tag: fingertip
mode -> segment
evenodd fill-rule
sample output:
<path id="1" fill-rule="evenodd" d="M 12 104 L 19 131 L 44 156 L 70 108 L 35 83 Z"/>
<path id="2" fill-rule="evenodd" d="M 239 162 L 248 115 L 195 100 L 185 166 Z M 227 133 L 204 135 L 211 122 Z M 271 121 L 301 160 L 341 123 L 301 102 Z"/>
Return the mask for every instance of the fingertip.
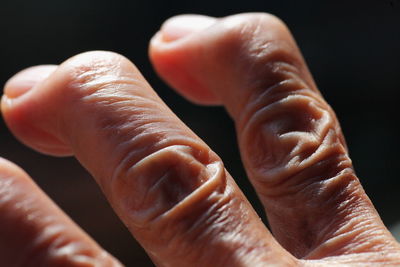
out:
<path id="1" fill-rule="evenodd" d="M 9 99 L 16 98 L 22 95 L 28 91 L 37 84 L 42 81 L 46 79 L 57 67 L 56 65 L 39 65 L 41 66 L 36 66 L 28 68 L 19 72 L 7 81 L 4 87 L 4 93 Z"/>
<path id="2" fill-rule="evenodd" d="M 198 48 L 199 42 L 191 40 L 193 39 L 197 40 L 197 33 L 201 32 L 211 27 L 219 20 L 212 17 L 197 15 L 181 15 L 169 19 L 163 24 L 159 32 L 154 35 L 150 42 L 149 51 L 149 57 L 157 73 L 173 88 L 185 98 L 194 103 L 204 105 L 218 105 L 222 102 L 204 85 L 202 80 L 198 79 L 198 75 L 192 74 L 204 71 L 200 65 L 200 61 L 196 61 L 193 54 Z"/>
<path id="3" fill-rule="evenodd" d="M 209 27 L 215 23 L 217 19 L 213 17 L 201 15 L 186 15 L 181 15 L 173 17 L 164 22 L 162 26 L 160 31 L 163 42 L 170 42 L 178 40 L 189 35 L 203 30 Z"/>
<path id="4" fill-rule="evenodd" d="M 21 117 L 21 113 L 27 105 L 18 100 L 33 88 L 45 80 L 57 69 L 57 65 L 40 65 L 38 66 L 30 67 L 19 72 L 9 79 L 4 86 L 4 91 L 1 97 L 1 114 L 9 128 L 13 131 L 18 128 L 18 129 L 23 128 L 22 132 L 25 134 L 32 132 L 27 128 L 29 128 Z"/>
<path id="5" fill-rule="evenodd" d="M 71 151 L 62 142 L 50 134 L 40 130 L 37 123 L 31 123 L 31 115 L 33 110 L 38 111 L 42 107 L 34 107 L 38 97 L 42 98 L 43 94 L 39 92 L 37 94 L 36 90 L 42 84 L 58 69 L 58 65 L 40 65 L 25 69 L 16 74 L 7 81 L 4 87 L 4 93 L 1 97 L 1 114 L 10 131 L 23 143 L 43 153 L 58 156 L 71 156 Z M 31 140 L 42 140 L 38 142 L 34 142 Z"/>
<path id="6" fill-rule="evenodd" d="M 149 56 L 154 68 L 157 73 L 169 86 L 186 99 L 196 104 L 203 105 L 218 105 L 221 103 L 213 93 L 204 85 L 202 80 L 200 80 L 194 75 L 191 74 L 196 67 L 195 64 L 191 64 L 190 59 L 186 56 L 186 51 L 179 48 L 165 49 L 161 46 L 153 45 L 159 41 L 156 39 L 163 38 L 159 35 L 153 38 L 152 43 L 153 43 L 150 47 Z"/>

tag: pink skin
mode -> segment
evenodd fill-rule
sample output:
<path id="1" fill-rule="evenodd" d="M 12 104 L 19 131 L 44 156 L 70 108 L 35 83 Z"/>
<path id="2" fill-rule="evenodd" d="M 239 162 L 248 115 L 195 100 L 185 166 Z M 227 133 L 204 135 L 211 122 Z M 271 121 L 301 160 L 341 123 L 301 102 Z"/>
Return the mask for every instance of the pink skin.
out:
<path id="1" fill-rule="evenodd" d="M 175 116 L 157 95 L 130 61 L 119 55 L 108 52 L 90 52 L 73 57 L 59 66 L 38 66 L 19 73 L 6 84 L 2 104 L 3 115 L 12 132 L 25 144 L 43 153 L 58 156 L 73 155 L 90 171 L 118 215 L 156 264 L 162 266 L 256 266 L 260 265 L 307 266 L 358 264 L 362 266 L 382 264 L 400 265 L 400 247 L 383 224 L 354 173 L 339 124 L 333 111 L 321 96 L 288 29 L 279 19 L 269 14 L 238 14 L 222 19 L 199 16 L 178 16 L 167 21 L 150 42 L 150 57 L 158 73 L 181 94 L 195 103 L 225 106 L 235 123 L 243 161 L 250 179 L 264 205 L 274 236 L 262 223 L 216 154 Z M 2 219 L 6 221 L 5 234 L 0 236 L 0 245 L 4 246 L 20 231 L 31 233 L 19 239 L 31 249 L 25 251 L 37 261 L 46 264 L 60 255 L 68 266 L 93 265 L 99 261 L 106 267 L 120 264 L 105 252 L 52 204 L 34 205 L 33 203 L 52 203 L 26 175 L 10 163 L 2 161 L 0 171 L 0 206 Z M 19 264 L 15 259 L 25 247 L 18 242 L 9 248 L 9 253 L 0 255 L 0 263 Z M 62 225 L 55 239 L 51 236 L 50 225 Z M 38 199 L 27 203 L 27 209 L 15 208 L 26 199 Z M 37 236 L 45 236 L 45 243 L 36 243 Z M 57 223 L 45 224 L 41 218 L 48 218 Z M 63 246 L 53 246 L 61 237 Z M 45 215 L 26 217 L 27 213 Z M 37 245 L 40 256 L 35 255 Z"/>

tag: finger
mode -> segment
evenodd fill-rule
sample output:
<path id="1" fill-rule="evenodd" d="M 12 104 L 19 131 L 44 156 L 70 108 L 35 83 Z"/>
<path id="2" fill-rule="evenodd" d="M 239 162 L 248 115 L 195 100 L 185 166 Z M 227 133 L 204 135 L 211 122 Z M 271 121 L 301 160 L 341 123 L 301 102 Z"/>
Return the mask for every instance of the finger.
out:
<path id="1" fill-rule="evenodd" d="M 102 249 L 63 213 L 34 183 L 23 171 L 13 164 L 0 158 L 0 266 L 117 266 L 122 266 L 118 262 Z"/>
<path id="2" fill-rule="evenodd" d="M 39 82 L 46 79 L 50 74 L 56 70 L 57 66 L 55 65 L 39 65 L 41 66 L 36 66 L 28 68 L 16 74 L 15 77 L 25 77 L 18 82 L 18 86 L 12 86 L 14 85 L 10 80 L 5 86 L 5 94 L 12 98 L 16 98 L 19 96 L 24 94 Z"/>
<path id="3" fill-rule="evenodd" d="M 310 258 L 362 252 L 375 252 L 381 250 L 383 246 L 390 251 L 399 247 L 386 229 L 362 188 L 354 172 L 340 127 L 334 113 L 318 91 L 295 42 L 285 25 L 278 18 L 265 14 L 243 14 L 220 19 L 196 16 L 178 16 L 167 21 L 151 41 L 150 57 L 158 73 L 171 85 L 190 100 L 203 104 L 223 104 L 235 121 L 241 154 L 249 177 L 264 206 L 274 234 L 280 243 L 296 256 Z M 192 31 L 190 30 L 193 19 L 196 25 Z M 203 23 L 203 28 L 198 25 Z"/>
<path id="4" fill-rule="evenodd" d="M 2 104 L 2 110 L 3 116 L 7 119 L 7 109 L 12 103 L 11 99 L 15 99 L 22 96 L 39 83 L 44 80 L 56 70 L 59 67 L 55 65 L 41 65 L 28 68 L 18 73 L 11 79 L 7 82 L 4 88 L 4 93 L 7 97 L 2 97 L 2 102 L 7 102 L 6 104 Z M 48 134 L 44 131 L 39 131 L 29 124 L 21 122 L 22 119 L 20 114 L 14 114 L 15 118 L 7 121 L 10 127 L 21 133 L 26 133 L 24 138 L 19 139 L 24 143 L 29 146 L 44 153 L 53 154 L 59 156 L 65 156 L 72 155 L 71 149 L 62 143 L 53 135 Z M 47 117 L 52 115 L 48 113 Z"/>
<path id="5" fill-rule="evenodd" d="M 2 108 L 7 123 L 16 136 L 32 147 L 45 153 L 56 155 L 63 155 L 70 150 L 93 175 L 118 215 L 155 261 L 160 265 L 183 266 L 193 265 L 206 266 L 233 266 L 266 262 L 277 263 L 283 256 L 287 262 L 295 261 L 288 253 L 278 246 L 224 168 L 220 159 L 167 108 L 132 64 L 122 56 L 105 52 L 92 52 L 77 56 L 64 63 L 46 79 L 24 94 L 16 98 L 3 97 Z M 18 85 L 21 77 L 15 77 L 9 83 L 7 92 Z"/>

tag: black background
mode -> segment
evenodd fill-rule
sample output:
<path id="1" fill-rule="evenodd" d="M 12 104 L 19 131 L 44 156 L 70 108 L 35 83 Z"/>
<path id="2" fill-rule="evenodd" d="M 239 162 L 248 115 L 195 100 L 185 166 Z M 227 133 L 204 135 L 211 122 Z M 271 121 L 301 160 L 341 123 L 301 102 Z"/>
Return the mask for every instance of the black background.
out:
<path id="1" fill-rule="evenodd" d="M 282 18 L 292 31 L 324 96 L 336 111 L 345 133 L 356 170 L 366 190 L 382 217 L 386 225 L 391 226 L 400 220 L 400 213 L 397 207 L 400 202 L 399 186 L 400 156 L 400 140 L 398 136 L 400 75 L 400 1 L 373 0 L 369 1 L 255 1 L 251 0 L 241 1 L 192 1 L 56 0 L 3 0 L 0 4 L 0 82 L 4 84 L 8 78 L 21 69 L 32 65 L 53 63 L 57 64 L 78 53 L 90 50 L 111 50 L 125 55 L 134 62 L 168 105 L 225 160 L 226 166 L 260 212 L 260 207 L 243 171 L 235 141 L 235 136 L 232 123 L 222 108 L 193 106 L 167 87 L 155 74 L 147 58 L 148 41 L 164 20 L 174 15 L 184 13 L 197 13 L 220 17 L 236 13 L 254 11 L 272 13 Z M 103 246 L 128 266 L 151 266 L 148 258 L 114 215 L 90 177 L 73 158 L 52 158 L 38 154 L 18 143 L 0 121 L 0 155 L 15 162 L 25 169 L 48 194 L 77 222 Z"/>

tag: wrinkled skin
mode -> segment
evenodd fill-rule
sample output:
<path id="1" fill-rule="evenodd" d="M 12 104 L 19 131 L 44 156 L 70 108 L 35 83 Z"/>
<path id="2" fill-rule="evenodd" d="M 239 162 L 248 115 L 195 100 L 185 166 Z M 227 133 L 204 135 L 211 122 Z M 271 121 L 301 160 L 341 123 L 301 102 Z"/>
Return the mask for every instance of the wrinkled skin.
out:
<path id="1" fill-rule="evenodd" d="M 248 176 L 264 206 L 273 234 L 264 226 L 216 154 L 175 116 L 151 88 L 133 64 L 122 56 L 109 52 L 89 52 L 76 56 L 57 66 L 36 66 L 17 74 L 6 84 L 2 104 L 2 113 L 11 131 L 24 143 L 40 152 L 57 156 L 75 156 L 94 177 L 117 214 L 158 266 L 269 266 L 400 265 L 400 247 L 383 224 L 355 174 L 339 124 L 333 111 L 320 94 L 289 31 L 279 19 L 271 15 L 254 13 L 237 15 L 221 19 L 199 16 L 181 16 L 169 19 L 151 41 L 149 54 L 156 70 L 174 89 L 193 102 L 206 105 L 223 105 L 235 122 L 241 154 Z M 105 252 L 49 200 L 23 171 L 8 161 L 0 160 L 0 266 L 119 266 L 118 261 Z"/>

